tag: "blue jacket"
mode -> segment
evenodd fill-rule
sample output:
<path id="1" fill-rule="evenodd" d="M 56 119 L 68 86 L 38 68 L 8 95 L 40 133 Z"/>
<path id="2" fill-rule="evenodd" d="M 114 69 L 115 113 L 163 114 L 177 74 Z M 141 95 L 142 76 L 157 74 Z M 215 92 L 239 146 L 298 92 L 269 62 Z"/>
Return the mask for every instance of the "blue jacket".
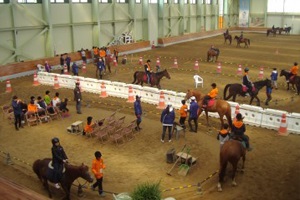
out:
<path id="1" fill-rule="evenodd" d="M 22 108 L 21 104 L 14 100 L 13 99 L 12 104 L 13 110 L 15 115 L 21 115 L 22 113 Z"/>
<path id="2" fill-rule="evenodd" d="M 79 71 L 77 64 L 76 66 L 76 63 L 73 63 L 72 67 L 72 71 L 74 74 L 78 74 L 78 70 Z"/>
<path id="3" fill-rule="evenodd" d="M 273 72 L 272 70 L 271 79 L 271 80 L 276 81 L 278 77 L 278 74 L 276 70 L 274 70 Z"/>
<path id="4" fill-rule="evenodd" d="M 175 119 L 175 115 L 174 108 L 172 111 L 168 112 L 167 111 L 169 110 L 166 110 L 170 108 L 168 107 L 165 109 L 164 109 L 161 115 L 161 122 L 163 125 L 164 126 L 173 126 L 174 121 Z"/>
<path id="5" fill-rule="evenodd" d="M 97 64 L 98 69 L 101 71 L 103 71 L 105 69 L 105 65 L 103 61 L 98 61 Z"/>
<path id="6" fill-rule="evenodd" d="M 193 100 L 190 104 L 190 112 L 189 110 L 190 113 L 189 118 L 197 118 L 198 117 L 198 113 L 199 107 L 198 103 L 194 101 Z"/>
<path id="7" fill-rule="evenodd" d="M 135 115 L 138 116 L 138 115 L 142 115 L 142 111 L 141 102 L 139 101 L 135 101 L 134 104 Z"/>

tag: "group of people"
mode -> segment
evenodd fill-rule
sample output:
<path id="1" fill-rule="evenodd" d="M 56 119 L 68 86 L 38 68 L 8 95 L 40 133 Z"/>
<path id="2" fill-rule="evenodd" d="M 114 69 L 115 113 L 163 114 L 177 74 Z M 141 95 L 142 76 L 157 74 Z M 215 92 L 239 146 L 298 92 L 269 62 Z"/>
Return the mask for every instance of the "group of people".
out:
<path id="1" fill-rule="evenodd" d="M 52 179 L 55 184 L 55 188 L 59 189 L 60 187 L 59 183 L 63 177 L 63 170 L 64 164 L 68 164 L 68 158 L 60 142 L 59 138 L 55 137 L 51 140 L 52 144 L 52 149 L 51 147 L 52 157 L 53 175 Z M 95 157 L 92 161 L 91 169 L 96 179 L 95 183 L 91 185 L 91 189 L 95 191 L 98 186 L 98 193 L 101 197 L 105 197 L 105 194 L 103 190 L 103 184 L 102 186 L 103 180 L 103 171 L 106 167 L 103 160 L 102 155 L 100 151 L 95 151 L 94 155 Z"/>

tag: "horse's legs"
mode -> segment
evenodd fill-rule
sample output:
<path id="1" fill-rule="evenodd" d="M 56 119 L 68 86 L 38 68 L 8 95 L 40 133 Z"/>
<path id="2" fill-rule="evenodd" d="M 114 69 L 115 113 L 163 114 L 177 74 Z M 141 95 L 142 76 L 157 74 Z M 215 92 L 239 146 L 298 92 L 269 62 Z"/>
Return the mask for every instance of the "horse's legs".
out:
<path id="1" fill-rule="evenodd" d="M 238 160 L 236 161 L 233 162 L 235 163 L 232 163 L 233 170 L 232 175 L 232 186 L 236 186 L 237 184 L 235 180 L 235 176 L 237 169 Z"/>
<path id="2" fill-rule="evenodd" d="M 210 126 L 208 119 L 208 111 L 206 109 L 205 112 L 206 118 L 207 126 Z"/>
<path id="3" fill-rule="evenodd" d="M 224 124 L 224 120 L 223 119 L 224 115 L 221 115 L 219 112 L 220 122 L 221 120 L 221 125 L 220 130 L 222 130 Z"/>
<path id="4" fill-rule="evenodd" d="M 233 102 L 237 101 L 236 100 L 236 96 L 238 95 L 234 94 L 233 97 Z"/>
<path id="5" fill-rule="evenodd" d="M 224 178 L 227 166 L 227 160 L 226 162 L 222 164 L 222 161 L 220 160 L 221 163 L 219 173 L 219 181 L 217 187 L 218 187 L 218 191 L 221 192 L 222 190 L 221 184 L 224 180 Z"/>
<path id="6" fill-rule="evenodd" d="M 52 195 L 50 191 L 47 179 L 43 178 L 43 184 L 45 188 L 48 192 L 49 198 L 52 198 Z"/>

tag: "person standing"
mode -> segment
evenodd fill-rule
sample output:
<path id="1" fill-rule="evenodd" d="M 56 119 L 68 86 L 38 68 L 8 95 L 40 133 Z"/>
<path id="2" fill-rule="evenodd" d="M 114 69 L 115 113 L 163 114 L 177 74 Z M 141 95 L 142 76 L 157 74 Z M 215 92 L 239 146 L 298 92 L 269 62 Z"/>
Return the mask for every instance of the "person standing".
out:
<path id="1" fill-rule="evenodd" d="M 64 65 L 65 61 L 62 53 L 60 56 L 61 73 L 62 75 L 64 72 Z"/>
<path id="2" fill-rule="evenodd" d="M 85 64 L 87 59 L 86 58 L 86 53 L 84 49 L 82 48 L 80 53 L 81 53 L 82 60 Z"/>
<path id="3" fill-rule="evenodd" d="M 21 123 L 22 107 L 21 102 L 18 98 L 17 96 L 13 96 L 12 105 L 14 113 L 14 118 L 15 120 L 14 125 L 15 123 L 15 128 L 18 132 L 19 128 L 23 128 L 23 127 Z"/>
<path id="4" fill-rule="evenodd" d="M 102 79 L 105 68 L 105 65 L 103 60 L 100 56 L 98 63 L 97 61 L 97 66 L 99 73 L 99 79 Z"/>
<path id="5" fill-rule="evenodd" d="M 58 190 L 60 187 L 58 183 L 61 181 L 63 168 L 63 164 L 68 162 L 68 158 L 63 148 L 60 144 L 59 138 L 55 137 L 52 140 L 52 145 L 53 145 L 51 150 L 52 152 L 52 165 L 54 169 L 54 174 L 53 178 L 55 185 L 55 186 Z"/>
<path id="6" fill-rule="evenodd" d="M 48 62 L 49 61 L 45 61 L 45 68 L 46 72 L 49 72 L 47 73 L 51 72 L 52 69 Z"/>
<path id="7" fill-rule="evenodd" d="M 140 124 L 142 121 L 142 111 L 141 100 L 141 96 L 136 95 L 136 101 L 134 103 L 134 108 L 136 119 L 136 125 L 135 129 L 136 131 L 140 131 L 142 128 L 141 129 Z"/>
<path id="8" fill-rule="evenodd" d="M 230 138 L 229 133 L 229 129 L 228 131 L 229 125 L 226 123 L 224 123 L 223 127 L 219 132 L 217 136 L 217 140 L 221 141 L 220 142 L 220 149 L 221 149 L 225 142 L 229 140 Z"/>
<path id="9" fill-rule="evenodd" d="M 114 55 L 116 59 L 117 64 L 118 62 L 118 55 L 119 53 L 117 49 L 114 49 Z"/>
<path id="10" fill-rule="evenodd" d="M 198 120 L 199 106 L 197 102 L 196 103 L 196 99 L 193 95 L 191 98 L 190 108 L 189 113 L 190 111 L 188 122 L 190 130 L 190 132 L 194 132 L 197 133 L 198 124 Z M 195 125 L 195 129 L 192 128 L 192 124 L 191 121 L 193 121 Z"/>
<path id="11" fill-rule="evenodd" d="M 79 68 L 77 64 L 75 63 L 77 62 L 73 62 L 72 69 L 72 71 L 74 76 L 78 76 L 79 74 Z"/>
<path id="12" fill-rule="evenodd" d="M 102 158 L 102 155 L 100 151 L 96 151 L 94 154 L 95 156 L 95 158 L 92 162 L 92 171 L 96 179 L 96 181 L 91 187 L 92 190 L 95 190 L 96 187 L 98 187 L 98 192 L 101 197 L 105 197 L 105 194 L 103 190 L 103 184 L 102 186 L 103 178 L 103 169 L 107 168 L 106 167 Z"/>
<path id="13" fill-rule="evenodd" d="M 152 62 L 149 60 L 147 60 L 146 64 L 144 66 L 145 72 L 147 76 L 147 83 L 150 84 L 151 80 L 151 72 L 152 72 L 150 64 Z"/>
<path id="14" fill-rule="evenodd" d="M 273 68 L 273 70 L 270 76 L 271 77 L 271 81 L 272 85 L 276 88 L 274 89 L 278 89 L 277 84 L 278 75 L 277 68 Z"/>
<path id="15" fill-rule="evenodd" d="M 246 86 L 248 89 L 247 91 L 250 96 L 252 96 L 252 87 L 253 89 L 252 84 L 252 82 L 250 81 L 248 76 L 249 68 L 245 68 L 244 71 L 243 81 L 242 84 Z"/>
<path id="16" fill-rule="evenodd" d="M 173 108 L 171 104 L 169 102 L 167 106 L 162 112 L 161 117 L 161 122 L 163 126 L 163 130 L 161 140 L 162 143 L 164 143 L 165 134 L 167 129 L 168 129 L 169 141 L 170 142 L 171 142 L 172 134 L 172 128 L 174 123 L 175 117 L 175 113 Z"/>
<path id="17" fill-rule="evenodd" d="M 67 67 L 68 72 L 70 72 L 70 71 L 71 57 L 67 54 L 65 59 Z"/>
<path id="18" fill-rule="evenodd" d="M 82 114 L 81 111 L 81 105 L 82 97 L 79 85 L 79 83 L 76 83 L 76 86 L 74 90 L 74 100 L 76 103 L 76 108 L 77 114 Z"/>
<path id="19" fill-rule="evenodd" d="M 180 116 L 179 123 L 181 126 L 182 127 L 185 129 L 186 128 L 185 123 L 187 116 L 188 106 L 187 108 L 186 102 L 187 101 L 183 100 L 181 101 L 182 105 L 180 109 Z"/>
<path id="20" fill-rule="evenodd" d="M 266 86 L 266 92 L 267 98 L 265 104 L 265 105 L 269 105 L 269 103 L 272 99 L 272 94 L 271 96 L 273 87 L 271 86 Z"/>

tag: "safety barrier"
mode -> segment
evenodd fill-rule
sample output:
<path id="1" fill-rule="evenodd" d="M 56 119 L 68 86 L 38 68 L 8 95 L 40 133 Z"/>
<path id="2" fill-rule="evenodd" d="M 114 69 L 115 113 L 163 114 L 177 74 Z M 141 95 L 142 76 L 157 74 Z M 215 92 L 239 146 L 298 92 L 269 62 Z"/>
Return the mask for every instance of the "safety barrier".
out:
<path id="1" fill-rule="evenodd" d="M 39 72 L 37 77 L 40 84 L 49 85 L 54 86 L 54 76 L 58 77 L 60 87 L 73 89 L 75 88 L 75 84 L 79 79 L 81 88 L 86 92 L 100 94 L 102 82 L 103 83 L 109 96 L 123 98 L 128 99 L 129 86 L 132 86 L 134 96 L 138 95 L 142 97 L 142 102 L 149 103 L 157 106 L 160 100 L 160 95 L 161 91 L 162 91 L 164 95 L 164 99 L 165 103 L 170 102 L 176 110 L 181 107 L 181 100 L 185 98 L 185 93 L 181 92 L 177 92 L 169 90 L 161 90 L 151 87 L 143 87 L 139 85 L 122 83 L 123 82 L 117 82 L 106 80 L 99 80 L 91 78 L 86 78 L 78 76 L 62 75 L 44 72 Z M 282 114 L 285 113 L 287 117 L 287 121 L 288 125 L 287 130 L 288 132 L 293 133 L 300 134 L 300 113 L 288 113 L 285 111 L 270 109 L 264 109 L 260 107 L 243 104 L 241 105 L 235 102 L 228 101 L 231 107 L 231 112 L 233 119 L 235 116 L 235 110 L 238 104 L 239 105 L 240 113 L 245 116 L 244 123 L 254 126 L 277 130 L 280 126 Z M 218 113 L 209 112 L 209 116 L 217 118 L 219 117 Z M 187 101 L 187 105 L 189 106 L 189 101 Z"/>

